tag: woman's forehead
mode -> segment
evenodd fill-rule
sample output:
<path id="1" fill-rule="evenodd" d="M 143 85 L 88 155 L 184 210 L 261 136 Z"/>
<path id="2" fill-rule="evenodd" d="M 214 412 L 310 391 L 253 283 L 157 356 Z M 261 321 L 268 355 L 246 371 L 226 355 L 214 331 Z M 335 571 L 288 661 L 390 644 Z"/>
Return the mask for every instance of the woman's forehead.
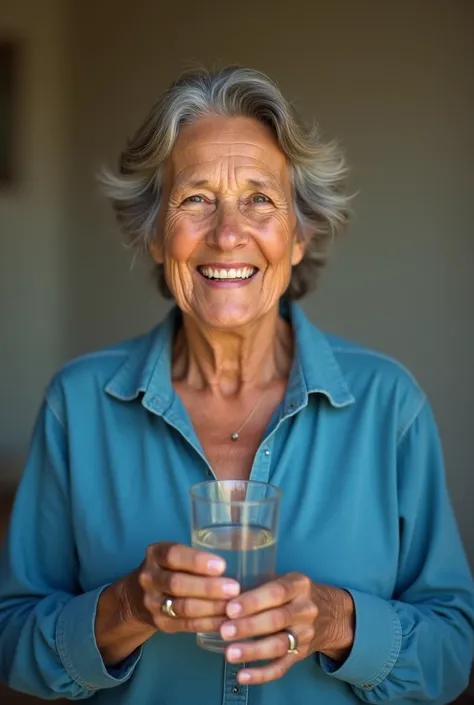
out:
<path id="1" fill-rule="evenodd" d="M 286 157 L 279 147 L 270 129 L 258 121 L 247 118 L 231 118 L 220 116 L 209 116 L 183 127 L 179 134 L 173 149 L 167 161 L 167 175 L 177 187 L 183 182 L 204 180 L 211 174 L 223 168 L 239 172 L 242 178 L 273 182 L 274 187 L 281 186 L 288 181 L 289 175 Z"/>

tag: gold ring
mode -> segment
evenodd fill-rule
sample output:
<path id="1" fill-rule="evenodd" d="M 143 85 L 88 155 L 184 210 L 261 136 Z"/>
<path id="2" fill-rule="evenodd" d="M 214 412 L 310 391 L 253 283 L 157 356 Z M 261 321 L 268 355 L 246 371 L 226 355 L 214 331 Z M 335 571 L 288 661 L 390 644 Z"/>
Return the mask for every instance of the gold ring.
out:
<path id="1" fill-rule="evenodd" d="M 290 654 L 298 655 L 298 652 L 299 653 L 297 649 L 298 645 L 298 641 L 297 638 L 292 631 L 288 630 L 286 630 L 286 634 L 288 638 L 288 648 L 287 653 Z"/>
<path id="2" fill-rule="evenodd" d="M 161 607 L 161 613 L 166 616 L 170 618 L 175 618 L 178 616 L 173 608 L 173 599 L 170 597 L 165 597 L 162 602 Z"/>

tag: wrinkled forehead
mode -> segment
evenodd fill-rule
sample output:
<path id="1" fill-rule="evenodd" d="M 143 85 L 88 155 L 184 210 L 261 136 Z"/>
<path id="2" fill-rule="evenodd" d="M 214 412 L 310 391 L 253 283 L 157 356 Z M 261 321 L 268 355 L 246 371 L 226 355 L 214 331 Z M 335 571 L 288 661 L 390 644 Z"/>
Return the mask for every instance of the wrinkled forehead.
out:
<path id="1" fill-rule="evenodd" d="M 172 189 L 190 180 L 197 181 L 211 178 L 221 170 L 234 170 L 236 177 L 249 178 L 254 176 L 256 181 L 261 180 L 271 182 L 275 187 L 286 191 L 290 186 L 290 174 L 288 162 L 270 129 L 258 121 L 247 118 L 229 118 L 221 116 L 209 116 L 182 127 L 165 167 L 165 177 Z"/>

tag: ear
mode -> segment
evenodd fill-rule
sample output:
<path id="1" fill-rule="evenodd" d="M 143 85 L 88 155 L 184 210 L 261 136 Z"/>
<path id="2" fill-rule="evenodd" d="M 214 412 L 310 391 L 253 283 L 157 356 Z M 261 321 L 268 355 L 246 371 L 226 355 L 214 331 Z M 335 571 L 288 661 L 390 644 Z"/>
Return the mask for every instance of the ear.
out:
<path id="1" fill-rule="evenodd" d="M 293 267 L 294 266 L 298 265 L 302 260 L 304 256 L 306 247 L 306 238 L 300 227 L 297 228 L 293 242 L 291 263 Z"/>
<path id="2" fill-rule="evenodd" d="M 298 265 L 302 260 L 304 255 L 305 249 L 304 243 L 301 241 L 296 241 L 293 247 L 291 264 L 294 266 Z"/>
<path id="3" fill-rule="evenodd" d="M 149 248 L 149 251 L 153 259 L 156 263 L 160 265 L 164 263 L 164 254 L 163 249 L 162 242 L 161 238 L 154 239 Z"/>

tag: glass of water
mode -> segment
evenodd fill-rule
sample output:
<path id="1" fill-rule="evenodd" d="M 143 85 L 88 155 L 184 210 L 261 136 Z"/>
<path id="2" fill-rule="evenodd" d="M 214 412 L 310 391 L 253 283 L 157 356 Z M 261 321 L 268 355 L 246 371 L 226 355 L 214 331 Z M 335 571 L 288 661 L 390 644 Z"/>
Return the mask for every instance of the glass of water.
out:
<path id="1" fill-rule="evenodd" d="M 279 506 L 281 495 L 280 489 L 270 484 L 262 482 L 225 480 L 203 482 L 191 487 L 192 523 L 192 544 L 194 548 L 208 551 L 223 558 L 226 562 L 225 576 L 230 577 L 238 581 L 243 592 L 260 585 L 271 579 L 275 573 Z M 198 633 L 197 638 L 198 645 L 210 651 L 222 653 L 229 644 L 221 638 L 219 633 Z"/>

